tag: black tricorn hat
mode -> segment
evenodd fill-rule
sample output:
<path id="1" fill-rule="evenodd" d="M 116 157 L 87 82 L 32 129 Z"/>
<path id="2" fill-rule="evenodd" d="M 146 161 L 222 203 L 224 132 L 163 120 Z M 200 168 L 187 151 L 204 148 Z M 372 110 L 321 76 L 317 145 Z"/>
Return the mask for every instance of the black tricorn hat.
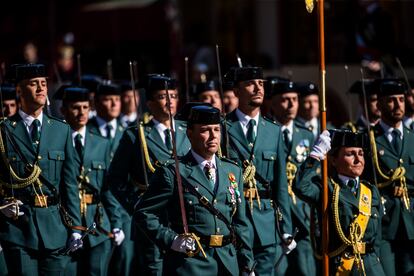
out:
<path id="1" fill-rule="evenodd" d="M 3 101 L 8 100 L 16 100 L 17 98 L 16 93 L 16 89 L 15 85 L 9 84 L 2 84 L 1 87 L 1 96 Z"/>
<path id="2" fill-rule="evenodd" d="M 407 86 L 405 82 L 403 80 L 399 79 L 377 79 L 376 82 L 376 88 L 378 96 L 385 96 L 405 94 L 407 93 Z"/>
<path id="3" fill-rule="evenodd" d="M 230 69 L 229 73 L 232 72 L 233 74 L 233 84 L 235 85 L 240 82 L 245 81 L 247 81 L 257 79 L 264 79 L 263 74 L 263 69 L 260 67 L 237 67 Z"/>
<path id="4" fill-rule="evenodd" d="M 214 107 L 209 106 L 205 105 L 199 105 L 191 108 L 190 114 L 188 119 L 188 123 L 191 124 L 200 124 L 207 125 L 216 124 L 220 124 L 221 118 L 220 114 L 220 110 Z"/>
<path id="5" fill-rule="evenodd" d="M 376 80 L 374 79 L 364 79 L 363 81 L 366 95 L 373 95 L 377 94 L 377 89 L 378 85 Z M 357 94 L 361 96 L 363 96 L 363 92 L 362 88 L 363 88 L 362 80 L 356 80 L 351 86 L 349 90 L 349 92 L 353 94 Z"/>
<path id="6" fill-rule="evenodd" d="M 180 110 L 177 114 L 176 113 L 175 119 L 184 121 L 188 121 L 190 113 L 192 108 L 196 106 L 206 106 L 210 107 L 213 106 L 209 103 L 199 102 L 187 102 Z"/>
<path id="7" fill-rule="evenodd" d="M 91 74 L 86 74 L 88 75 L 82 75 L 81 77 L 82 87 L 88 88 L 87 89 L 91 92 L 96 92 L 98 87 L 103 81 L 103 80 L 100 76 Z"/>
<path id="8" fill-rule="evenodd" d="M 349 130 L 345 130 L 331 129 L 333 130 L 329 130 L 331 137 L 331 148 L 333 149 L 337 149 L 341 147 L 356 147 L 364 149 L 366 151 L 368 151 L 370 147 L 368 138 L 367 133 L 361 132 L 353 132 Z"/>
<path id="9" fill-rule="evenodd" d="M 54 96 L 55 99 L 59 99 L 65 101 L 74 101 L 72 102 L 79 101 L 89 101 L 89 91 L 87 88 L 67 85 L 68 86 L 62 86 L 62 87 L 58 89 Z"/>
<path id="10" fill-rule="evenodd" d="M 105 95 L 121 95 L 121 86 L 117 84 L 107 80 L 108 81 L 104 81 L 97 87 L 96 96 Z"/>
<path id="11" fill-rule="evenodd" d="M 201 82 L 194 85 L 194 95 L 198 96 L 204 92 L 209 91 L 219 91 L 220 89 L 218 81 L 214 80 L 209 80 L 211 81 Z"/>
<path id="12" fill-rule="evenodd" d="M 275 77 L 270 77 L 266 78 L 267 82 L 265 84 L 265 96 L 270 97 L 277 94 L 281 94 L 290 92 L 294 92 L 299 93 L 298 89 L 299 89 L 297 85 L 293 82 L 288 79 L 282 77 L 274 76 Z"/>
<path id="13" fill-rule="evenodd" d="M 177 87 L 177 83 L 175 79 L 173 78 L 168 77 L 162 74 L 149 74 L 139 83 L 139 87 L 145 89 L 145 95 L 147 100 L 153 99 L 152 98 L 152 94 L 157 91 L 164 90 L 166 89 L 166 84 L 169 90 L 175 90 Z"/>
<path id="14" fill-rule="evenodd" d="M 315 83 L 311 82 L 299 82 L 295 84 L 297 85 L 300 95 L 300 96 L 305 97 L 311 95 L 319 95 L 319 91 L 318 87 Z"/>
<path id="15" fill-rule="evenodd" d="M 17 83 L 23 80 L 28 79 L 43 77 L 47 78 L 46 72 L 45 65 L 41 64 L 17 64 L 12 66 L 15 70 L 15 82 Z"/>

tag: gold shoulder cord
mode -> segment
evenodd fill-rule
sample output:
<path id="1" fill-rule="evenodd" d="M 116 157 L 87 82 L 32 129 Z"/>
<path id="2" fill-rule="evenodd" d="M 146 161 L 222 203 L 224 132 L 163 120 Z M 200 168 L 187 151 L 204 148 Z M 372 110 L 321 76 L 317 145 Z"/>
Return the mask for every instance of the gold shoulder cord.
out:
<path id="1" fill-rule="evenodd" d="M 402 200 L 407 210 L 410 211 L 410 200 L 409 198 L 405 175 L 406 171 L 404 167 L 400 166 L 395 169 L 396 170 L 391 169 L 388 173 L 384 173 L 380 168 L 379 163 L 375 138 L 373 129 L 370 132 L 370 142 L 373 148 L 373 161 L 375 168 L 378 173 L 385 181 L 381 183 L 377 183 L 377 187 L 380 189 L 387 187 L 395 181 L 399 180 L 403 193 L 402 196 Z"/>
<path id="2" fill-rule="evenodd" d="M 149 155 L 148 149 L 144 132 L 143 122 L 140 122 L 139 127 L 139 131 L 140 139 L 142 144 L 142 148 L 144 155 L 145 161 L 149 170 L 153 173 L 155 172 L 155 169 L 150 160 Z"/>
<path id="3" fill-rule="evenodd" d="M 291 196 L 293 204 L 297 205 L 296 204 L 296 197 L 292 188 L 294 178 L 295 180 L 295 175 L 297 171 L 297 166 L 293 163 L 289 161 L 286 165 L 286 172 L 288 183 L 288 194 Z"/>
<path id="4" fill-rule="evenodd" d="M 258 205 L 259 209 L 261 209 L 261 203 L 259 194 L 257 188 L 255 176 L 256 170 L 256 168 L 253 163 L 246 160 L 245 160 L 243 166 L 244 164 L 243 177 L 243 182 L 247 188 L 244 193 L 245 193 L 244 196 L 249 198 L 250 212 L 253 213 L 253 198 L 256 198 Z"/>
<path id="5" fill-rule="evenodd" d="M 9 169 L 13 182 L 9 183 L 0 180 L 0 185 L 6 187 L 10 189 L 21 189 L 32 185 L 34 191 L 37 199 L 40 205 L 47 207 L 47 203 L 46 196 L 45 197 L 41 188 L 42 184 L 39 179 L 41 173 L 41 169 L 36 163 L 29 167 L 32 168 L 30 175 L 26 178 L 22 178 L 17 175 L 10 164 L 6 155 L 6 152 L 2 135 L 0 134 L 0 153 L 4 163 Z M 41 194 L 41 195 L 38 194 L 36 188 L 38 188 Z"/>

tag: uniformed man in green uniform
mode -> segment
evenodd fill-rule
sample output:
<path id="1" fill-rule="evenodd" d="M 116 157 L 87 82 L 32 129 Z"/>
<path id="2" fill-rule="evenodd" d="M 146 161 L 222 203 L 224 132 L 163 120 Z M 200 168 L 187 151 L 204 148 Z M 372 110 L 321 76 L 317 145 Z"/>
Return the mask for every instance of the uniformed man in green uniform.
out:
<path id="1" fill-rule="evenodd" d="M 1 123 L 1 163 L 2 171 L 1 186 L 0 240 L 5 254 L 9 275 L 61 275 L 65 267 L 68 257 L 60 253 L 67 245 L 70 252 L 82 247 L 81 233 L 77 230 L 72 230 L 67 227 L 81 225 L 79 206 L 79 196 L 76 178 L 76 172 L 70 127 L 65 123 L 49 116 L 43 112 L 48 93 L 45 66 L 40 64 L 16 65 L 15 70 L 16 91 L 21 103 L 21 108 L 18 113 Z"/>
<path id="2" fill-rule="evenodd" d="M 137 121 L 138 109 L 140 102 L 140 94 L 138 90 L 134 91 L 130 81 L 123 81 L 121 84 L 121 111 L 120 120 L 124 128 L 136 125 Z"/>
<path id="3" fill-rule="evenodd" d="M 15 85 L 11 84 L 2 84 L 0 90 L 1 88 L 1 94 L 2 106 L 3 110 L 1 115 L 5 117 L 10 117 L 16 114 L 18 107 L 16 93 L 16 89 Z"/>
<path id="4" fill-rule="evenodd" d="M 198 83 L 194 85 L 194 92 L 195 96 L 198 101 L 206 103 L 210 103 L 212 106 L 222 110 L 222 105 L 220 93 L 220 89 L 218 81 L 212 80 L 208 81 L 206 81 Z"/>
<path id="5" fill-rule="evenodd" d="M 292 222 L 293 226 L 298 228 L 298 233 L 295 238 L 298 247 L 288 255 L 287 260 L 280 264 L 276 273 L 279 275 L 283 274 L 294 275 L 316 275 L 316 267 L 309 236 L 310 224 L 310 206 L 298 198 L 292 190 L 292 185 L 298 168 L 308 157 L 310 148 L 313 143 L 313 134 L 301 124 L 295 120 L 298 110 L 299 103 L 298 94 L 298 87 L 294 82 L 288 81 L 282 81 L 277 77 L 268 77 L 265 86 L 266 93 L 271 94 L 271 110 L 275 121 L 280 123 L 285 147 L 286 158 L 286 170 L 288 190 L 290 198 L 290 204 L 292 216 Z"/>
<path id="6" fill-rule="evenodd" d="M 322 178 L 315 170 L 320 170 L 320 160 L 324 159 L 329 151 L 330 170 L 328 183 L 329 195 L 329 239 L 330 275 L 365 275 L 380 276 L 385 275 L 379 259 L 379 245 L 381 241 L 381 224 L 382 206 L 379 192 L 375 185 L 370 184 L 361 177 L 365 166 L 364 151 L 369 151 L 369 144 L 366 134 L 352 132 L 348 130 L 332 131 L 333 138 L 326 129 L 319 137 L 312 149 L 310 156 L 300 167 L 293 187 L 296 195 L 319 210 L 319 223 L 322 217 L 320 210 L 322 197 Z M 322 256 L 316 250 L 316 255 Z M 320 244 L 320 240 L 314 243 Z M 312 229 L 314 234 L 316 229 Z"/>
<path id="7" fill-rule="evenodd" d="M 414 133 L 403 125 L 402 121 L 405 113 L 405 96 L 407 89 L 403 81 L 396 79 L 380 79 L 378 83 L 378 107 L 381 112 L 380 122 L 374 127 L 370 135 L 371 143 L 374 147 L 373 161 L 376 175 L 377 185 L 380 191 L 385 213 L 382 222 L 382 236 L 381 255 L 384 268 L 387 275 L 411 275 L 414 271 L 414 212 L 413 208 L 414 174 L 414 151 L 412 146 L 414 142 Z M 368 179 L 374 180 L 372 170 L 368 170 Z"/>
<path id="8" fill-rule="evenodd" d="M 295 242 L 290 242 L 292 230 L 290 204 L 286 174 L 286 156 L 282 136 L 281 127 L 270 120 L 266 119 L 260 115 L 260 109 L 264 96 L 264 84 L 262 68 L 256 67 L 244 67 L 242 68 L 234 68 L 234 90 L 239 100 L 239 107 L 234 111 L 228 114 L 225 121 L 227 133 L 223 133 L 226 143 L 222 143 L 221 148 L 228 158 L 238 163 L 243 169 L 244 189 L 243 193 L 246 199 L 247 209 L 247 216 L 252 225 L 253 240 L 254 244 L 253 250 L 255 261 L 257 262 L 256 271 L 259 275 L 273 275 L 277 254 L 276 249 L 278 243 L 283 243 L 286 252 L 290 252 L 295 246 Z"/>
<path id="9" fill-rule="evenodd" d="M 105 137 L 109 140 L 111 146 L 110 155 L 111 161 L 118 146 L 120 140 L 125 129 L 118 118 L 120 116 L 121 108 L 121 86 L 110 81 L 103 81 L 98 87 L 95 96 L 95 103 L 97 115 L 88 122 L 88 127 L 92 133 Z"/>
<path id="10" fill-rule="evenodd" d="M 134 207 L 140 196 L 146 189 L 149 180 L 157 168 L 172 162 L 172 137 L 171 124 L 168 107 L 171 109 L 172 116 L 176 115 L 179 97 L 176 85 L 176 80 L 162 75 L 153 74 L 146 77 L 143 81 L 142 86 L 145 90 L 148 108 L 153 117 L 148 123 L 141 123 L 137 126 L 128 128 L 121 140 L 120 144 L 110 168 L 108 179 L 111 189 L 124 208 L 124 213 L 129 217 L 133 215 Z M 159 275 L 162 273 L 162 253 L 153 241 L 148 240 L 138 228 L 134 238 L 136 240 L 137 248 L 136 253 L 139 260 L 139 270 L 146 275 L 150 274 Z M 178 155 L 181 156 L 188 152 L 190 144 L 186 135 L 186 122 L 173 119 L 173 122 Z M 168 87 L 168 94 L 170 98 L 170 105 L 167 104 L 167 96 L 165 88 L 166 83 Z"/>
<path id="11" fill-rule="evenodd" d="M 122 228 L 119 202 L 114 197 L 110 191 L 105 178 L 107 170 L 109 167 L 109 157 L 110 145 L 108 140 L 90 132 L 86 126 L 88 121 L 89 107 L 89 91 L 85 88 L 71 86 L 62 90 L 54 96 L 62 100 L 62 113 L 72 129 L 72 142 L 76 152 L 75 156 L 75 160 L 77 164 L 80 205 L 80 212 L 82 216 L 82 223 L 84 227 L 88 227 L 96 222 L 96 232 L 85 239 L 87 243 L 72 259 L 66 270 L 67 275 L 81 275 L 85 273 L 92 275 L 107 275 L 108 267 L 111 255 L 112 239 L 118 247 L 125 237 Z"/>
<path id="12" fill-rule="evenodd" d="M 302 124 L 307 128 L 313 133 L 315 139 L 320 134 L 321 130 L 319 115 L 319 91 L 317 85 L 311 82 L 298 82 L 297 85 L 299 88 L 300 93 L 299 110 L 299 115 L 297 121 Z M 327 129 L 332 129 L 334 128 L 328 121 Z"/>
<path id="13" fill-rule="evenodd" d="M 377 106 L 377 89 L 378 85 L 375 79 L 364 79 L 364 86 L 366 97 L 368 115 L 369 119 L 366 119 L 364 97 L 364 92 L 362 89 L 362 85 L 363 85 L 361 80 L 356 81 L 349 90 L 350 93 L 359 95 L 360 110 L 360 114 L 361 113 L 356 122 L 348 122 L 341 128 L 348 129 L 355 132 L 358 131 L 366 131 L 367 127 L 367 124 L 375 125 L 378 121 L 381 114 Z"/>
<path id="14" fill-rule="evenodd" d="M 226 159 L 220 159 L 216 155 L 220 145 L 220 111 L 216 108 L 205 106 L 197 106 L 192 108 L 188 124 L 187 134 L 191 143 L 191 150 L 175 164 L 171 164 L 158 169 L 152 179 L 147 191 L 137 205 L 135 220 L 136 224 L 149 236 L 167 251 L 164 262 L 164 275 L 239 275 L 243 270 L 244 275 L 253 275 L 252 239 L 250 235 L 249 224 L 245 211 L 245 201 L 243 194 L 242 171 L 237 165 Z M 161 218 L 166 210 L 168 210 L 167 217 L 168 224 L 164 224 Z M 177 169 L 183 181 L 177 184 Z M 183 225 L 182 210 L 188 224 Z M 180 196 L 183 197 L 183 209 L 180 208 Z M 182 195 L 178 194 L 179 184 L 182 188 Z M 184 233 L 184 229 L 188 228 L 188 233 Z M 190 257 L 192 252 L 194 256 Z"/>

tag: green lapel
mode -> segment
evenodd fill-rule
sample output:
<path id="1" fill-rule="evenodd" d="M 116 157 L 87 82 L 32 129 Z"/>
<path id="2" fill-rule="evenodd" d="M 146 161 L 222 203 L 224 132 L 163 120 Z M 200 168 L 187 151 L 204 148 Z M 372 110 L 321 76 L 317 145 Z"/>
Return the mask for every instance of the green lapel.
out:
<path id="1" fill-rule="evenodd" d="M 206 176 L 200 167 L 194 159 L 190 151 L 185 157 L 183 161 L 184 166 L 180 166 L 180 173 L 189 184 L 190 185 L 191 181 L 196 182 L 206 189 L 212 196 L 214 196 L 214 192 Z"/>
<path id="2" fill-rule="evenodd" d="M 148 140 L 158 148 L 159 148 L 160 151 L 164 152 L 168 155 L 171 155 L 171 153 L 169 153 L 165 145 L 165 144 L 157 130 L 152 120 L 145 126 L 146 138 Z M 150 151 L 156 152 L 155 148 L 154 150 L 152 150 Z M 149 144 L 149 148 L 153 148 L 150 146 Z"/>
<path id="3" fill-rule="evenodd" d="M 43 115 L 41 130 L 40 142 L 39 147 L 39 152 L 42 152 L 47 151 L 47 150 L 50 145 L 49 137 L 53 137 L 53 121 L 45 115 Z"/>
<path id="4" fill-rule="evenodd" d="M 186 129 L 183 125 L 183 123 L 176 120 L 175 121 L 175 136 L 176 140 L 177 152 L 178 155 L 182 155 L 187 153 L 187 149 L 182 147 L 185 146 L 186 133 Z"/>
<path id="5" fill-rule="evenodd" d="M 359 195 L 357 197 L 353 195 L 353 194 L 350 189 L 347 188 L 339 179 L 335 179 L 335 181 L 341 187 L 339 195 L 339 200 L 345 202 L 346 202 L 358 208 L 359 208 L 359 201 L 358 199 Z M 358 191 L 360 189 L 359 187 Z M 359 194 L 359 192 L 357 193 Z"/>
<path id="6" fill-rule="evenodd" d="M 88 123 L 88 127 L 89 131 L 90 131 L 95 134 L 101 136 L 102 136 L 99 130 L 99 126 L 97 122 L 96 117 L 95 117 L 91 119 L 90 119 Z"/>
<path id="7" fill-rule="evenodd" d="M 218 186 L 217 190 L 216 195 L 222 192 L 226 193 L 227 191 L 228 193 L 228 188 L 230 184 L 229 175 L 230 171 L 229 173 L 225 165 L 220 159 L 216 157 L 217 173 L 218 179 L 217 177 L 218 182 Z"/>
<path id="8" fill-rule="evenodd" d="M 14 138 L 15 138 L 16 143 L 19 141 L 23 143 L 25 147 L 29 150 L 30 153 L 35 154 L 31 140 L 31 137 L 30 137 L 23 120 L 18 113 L 16 115 L 10 118 L 10 125 L 13 127 L 8 129 L 12 132 Z"/>
<path id="9" fill-rule="evenodd" d="M 376 139 L 377 147 L 378 152 L 385 149 L 398 159 L 399 159 L 399 155 L 395 152 L 394 148 L 390 143 L 387 138 L 382 128 L 379 123 L 375 126 L 375 131 L 374 129 Z"/>
<path id="10" fill-rule="evenodd" d="M 269 128 L 266 127 L 267 122 L 266 122 L 262 116 L 259 116 L 259 121 L 257 129 L 257 133 L 256 138 L 255 145 L 261 145 L 269 143 L 269 137 L 274 137 L 274 133 L 269 132 Z M 257 150 L 257 148 L 259 147 L 255 146 L 255 153 L 254 151 L 255 156 L 259 156 Z"/>
<path id="11" fill-rule="evenodd" d="M 404 160 L 408 160 L 408 158 L 403 158 L 402 156 L 405 155 L 411 151 L 409 150 L 410 144 L 409 146 L 410 141 L 409 140 L 410 130 L 404 126 L 403 127 L 403 133 L 404 131 L 403 140 L 403 144 L 402 148 L 401 155 L 400 157 L 404 159 Z"/>
<path id="12" fill-rule="evenodd" d="M 240 143 L 247 152 L 250 152 L 251 149 L 249 148 L 247 139 L 243 132 L 243 130 L 237 117 L 236 113 L 233 111 L 234 112 L 230 113 L 227 121 L 227 126 L 228 126 L 227 130 L 228 134 Z M 257 138 L 260 135 L 256 135 Z"/>

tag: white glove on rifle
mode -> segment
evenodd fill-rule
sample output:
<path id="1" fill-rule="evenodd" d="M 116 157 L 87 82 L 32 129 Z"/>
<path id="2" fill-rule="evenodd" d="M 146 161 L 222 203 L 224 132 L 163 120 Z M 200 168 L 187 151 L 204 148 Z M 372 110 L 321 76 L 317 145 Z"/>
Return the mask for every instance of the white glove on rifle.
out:
<path id="1" fill-rule="evenodd" d="M 328 151 L 331 149 L 331 141 L 330 134 L 328 130 L 324 130 L 317 139 L 310 153 L 310 156 L 316 159 L 320 160 L 324 160 Z"/>
<path id="2" fill-rule="evenodd" d="M 255 276 L 255 272 L 242 272 L 242 276 Z"/>
<path id="3" fill-rule="evenodd" d="M 83 244 L 82 237 L 79 233 L 72 233 L 69 241 L 68 250 L 71 252 L 73 252 L 81 248 L 82 248 Z"/>
<path id="4" fill-rule="evenodd" d="M 5 200 L 0 208 L 1 213 L 7 217 L 10 218 L 15 218 L 19 216 L 23 216 L 24 214 L 25 213 L 20 210 L 19 206 L 21 206 L 24 204 L 20 200 L 14 201 Z"/>
<path id="5" fill-rule="evenodd" d="M 112 232 L 114 236 L 114 241 L 116 245 L 116 246 L 120 246 L 125 238 L 125 234 L 124 234 L 123 230 L 122 230 L 118 228 L 114 228 L 112 231 Z"/>
<path id="6" fill-rule="evenodd" d="M 283 235 L 283 243 L 282 241 L 283 249 L 283 253 L 287 255 L 288 254 L 293 250 L 296 248 L 297 244 L 295 240 L 294 240 L 292 235 L 286 233 L 284 234 Z"/>
<path id="7" fill-rule="evenodd" d="M 189 251 L 195 251 L 196 249 L 195 240 L 191 237 L 189 237 L 181 235 L 177 235 L 174 239 L 170 248 L 178 252 L 186 253 Z"/>

